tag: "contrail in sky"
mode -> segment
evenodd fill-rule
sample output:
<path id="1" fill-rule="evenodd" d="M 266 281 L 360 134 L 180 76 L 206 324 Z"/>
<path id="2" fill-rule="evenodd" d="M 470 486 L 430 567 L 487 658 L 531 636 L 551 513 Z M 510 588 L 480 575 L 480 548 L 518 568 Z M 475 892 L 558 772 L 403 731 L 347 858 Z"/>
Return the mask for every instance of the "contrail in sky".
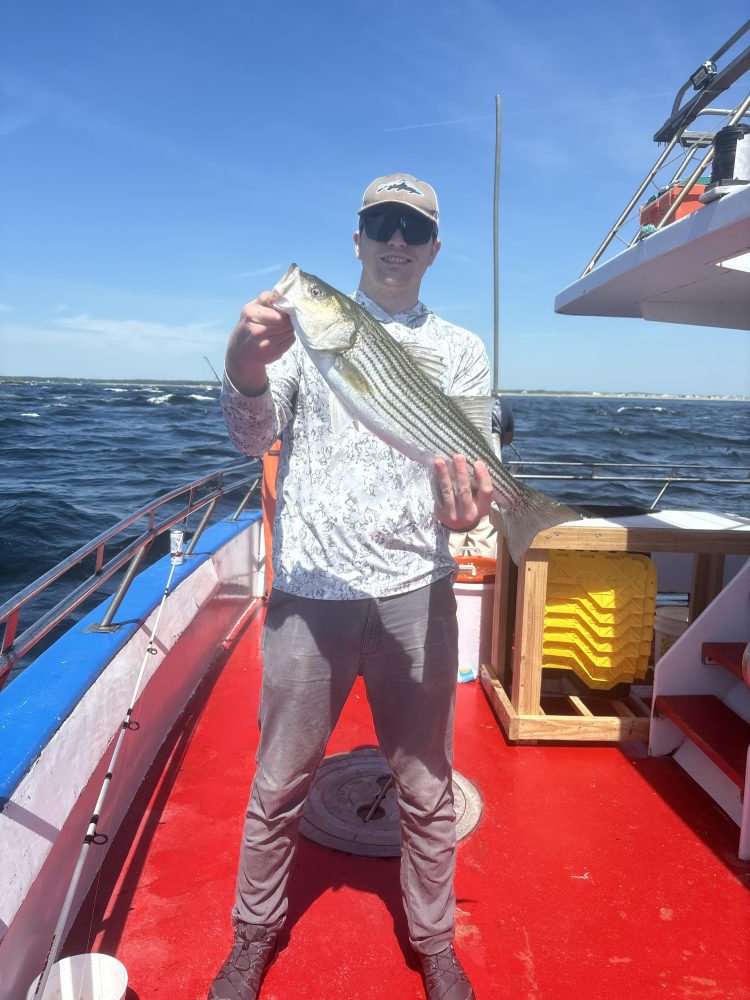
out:
<path id="1" fill-rule="evenodd" d="M 391 132 L 438 127 L 494 119 L 495 115 L 480 115 L 467 117 L 385 128 L 384 131 Z M 587 100 L 581 101 L 571 101 L 545 107 L 506 110 L 505 115 L 511 117 L 519 115 L 538 114 L 542 111 L 548 112 L 552 110 L 556 111 L 577 110 L 591 106 L 594 102 Z M 615 101 L 633 101 L 657 97 L 672 96 L 672 92 L 665 91 L 651 94 L 639 94 L 625 95 L 611 99 Z"/>
<path id="2" fill-rule="evenodd" d="M 256 277 L 272 273 L 275 273 L 284 270 L 284 265 L 280 264 L 274 264 L 274 265 L 245 272 L 236 275 L 237 278 Z"/>
<path id="3" fill-rule="evenodd" d="M 486 120 L 495 117 L 491 115 L 481 115 L 478 116 L 448 120 L 415 124 L 388 128 L 383 131 L 391 132 L 415 129 L 435 127 L 457 124 L 468 122 Z"/>

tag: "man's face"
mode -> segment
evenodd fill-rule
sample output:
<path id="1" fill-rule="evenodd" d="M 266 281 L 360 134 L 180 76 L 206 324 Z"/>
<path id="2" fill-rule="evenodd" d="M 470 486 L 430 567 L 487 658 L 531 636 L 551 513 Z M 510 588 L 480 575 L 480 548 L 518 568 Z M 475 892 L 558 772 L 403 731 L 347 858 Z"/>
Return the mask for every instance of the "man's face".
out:
<path id="1" fill-rule="evenodd" d="M 362 263 L 364 276 L 368 284 L 393 290 L 414 288 L 418 291 L 423 276 L 436 257 L 441 245 L 438 239 L 431 239 L 425 244 L 408 244 L 399 228 L 388 239 L 383 241 L 369 238 L 364 230 L 353 233 L 357 257 Z M 405 215 L 413 214 L 403 211 Z"/>

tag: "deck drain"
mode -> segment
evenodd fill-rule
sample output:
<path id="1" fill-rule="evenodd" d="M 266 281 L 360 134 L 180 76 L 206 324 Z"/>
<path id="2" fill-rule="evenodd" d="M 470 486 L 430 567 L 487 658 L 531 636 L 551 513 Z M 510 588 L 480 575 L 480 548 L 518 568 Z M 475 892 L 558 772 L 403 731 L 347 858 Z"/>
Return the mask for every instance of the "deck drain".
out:
<path id="1" fill-rule="evenodd" d="M 372 804 L 391 776 L 389 767 L 381 751 L 375 748 L 363 748 L 325 758 L 318 769 L 304 809 L 299 831 L 309 840 L 350 854 L 383 857 L 399 856 L 401 852 L 399 819 L 394 788 L 389 789 L 368 822 L 363 821 Z M 453 784 L 458 840 L 463 839 L 475 828 L 481 816 L 482 806 L 480 792 L 464 777 L 454 770 Z"/>

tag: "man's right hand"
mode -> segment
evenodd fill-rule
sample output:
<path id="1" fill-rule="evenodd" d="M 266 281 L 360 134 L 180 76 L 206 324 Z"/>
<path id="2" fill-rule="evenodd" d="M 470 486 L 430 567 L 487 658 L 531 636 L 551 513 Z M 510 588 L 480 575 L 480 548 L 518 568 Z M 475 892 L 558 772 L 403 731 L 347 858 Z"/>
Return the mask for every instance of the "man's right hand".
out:
<path id="1" fill-rule="evenodd" d="M 295 336 L 289 315 L 276 309 L 271 304 L 274 295 L 268 290 L 243 307 L 239 321 L 229 339 L 225 361 L 226 372 L 233 385 L 243 394 L 252 396 L 262 393 L 267 386 L 266 366 L 281 357 L 294 343 Z"/>

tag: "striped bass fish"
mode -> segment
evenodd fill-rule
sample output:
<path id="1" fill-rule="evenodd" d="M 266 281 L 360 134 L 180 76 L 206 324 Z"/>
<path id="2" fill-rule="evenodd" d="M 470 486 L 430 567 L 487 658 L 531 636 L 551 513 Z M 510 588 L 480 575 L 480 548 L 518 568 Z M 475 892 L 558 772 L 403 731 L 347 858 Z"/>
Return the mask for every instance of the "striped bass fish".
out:
<path id="1" fill-rule="evenodd" d="M 454 454 L 465 455 L 470 467 L 477 458 L 486 464 L 493 484 L 493 500 L 501 512 L 503 529 L 511 557 L 517 564 L 537 533 L 581 515 L 514 479 L 496 456 L 491 440 L 491 397 L 448 397 L 436 385 L 443 367 L 440 359 L 420 348 L 399 344 L 384 327 L 359 304 L 318 277 L 303 272 L 293 263 L 273 289 L 273 307 L 288 313 L 301 343 L 332 391 L 332 424 L 335 429 L 354 419 L 393 448 L 430 469 L 435 458 L 451 459 Z"/>

